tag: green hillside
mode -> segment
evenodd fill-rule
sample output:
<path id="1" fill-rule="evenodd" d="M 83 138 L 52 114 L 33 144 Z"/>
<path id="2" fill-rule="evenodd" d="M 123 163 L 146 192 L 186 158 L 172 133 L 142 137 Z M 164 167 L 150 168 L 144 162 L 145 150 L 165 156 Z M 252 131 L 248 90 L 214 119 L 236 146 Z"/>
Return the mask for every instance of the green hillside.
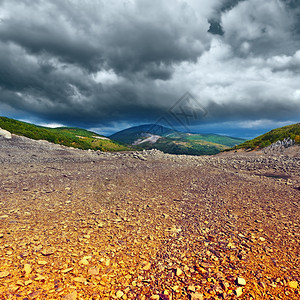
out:
<path id="1" fill-rule="evenodd" d="M 300 143 L 300 123 L 290 125 L 275 129 L 272 130 L 251 140 L 249 140 L 241 144 L 234 147 L 233 149 L 257 149 L 266 147 L 279 140 L 281 141 L 285 139 L 286 138 L 290 138 L 296 141 L 296 143 Z"/>
<path id="2" fill-rule="evenodd" d="M 232 147 L 240 144 L 244 142 L 245 141 L 244 139 L 226 136 L 219 135 L 215 134 L 193 134 L 191 135 L 186 137 L 187 140 L 194 141 L 201 140 L 213 143 L 224 145 L 230 147 Z"/>
<path id="3" fill-rule="evenodd" d="M 204 155 L 209 155 L 216 154 L 228 148 L 240 144 L 246 140 L 214 134 L 194 134 L 176 131 L 176 130 L 155 124 L 148 124 L 133 127 L 120 131 L 110 136 L 113 139 L 123 143 L 131 144 L 135 144 L 135 147 L 140 150 L 145 149 L 157 149 L 166 153 L 175 154 Z M 151 135 L 155 135 L 161 137 L 155 142 L 149 142 L 145 140 Z M 140 143 L 137 143 L 138 139 Z"/>
<path id="4" fill-rule="evenodd" d="M 191 141 L 177 138 L 177 139 L 162 137 L 157 142 L 153 144 L 148 142 L 143 143 L 136 146 L 139 150 L 146 149 L 157 149 L 170 154 L 176 154 L 197 155 L 211 155 L 219 153 L 219 152 L 228 148 L 226 146 L 210 142 L 198 140 L 194 141 Z"/>
<path id="5" fill-rule="evenodd" d="M 32 139 L 39 140 L 46 140 L 53 143 L 81 149 L 89 149 L 105 151 L 120 151 L 129 150 L 129 148 L 119 143 L 97 134 L 93 132 L 78 128 L 61 127 L 59 128 L 49 128 L 27 123 L 4 117 L 0 117 L 0 128 L 7 130 L 12 133 L 18 135 L 27 137 Z"/>

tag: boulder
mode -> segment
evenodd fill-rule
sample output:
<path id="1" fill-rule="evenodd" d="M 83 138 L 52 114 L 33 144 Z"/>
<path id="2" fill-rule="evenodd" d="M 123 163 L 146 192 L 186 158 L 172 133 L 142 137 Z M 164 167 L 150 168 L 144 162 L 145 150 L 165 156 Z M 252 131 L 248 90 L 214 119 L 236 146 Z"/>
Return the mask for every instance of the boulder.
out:
<path id="1" fill-rule="evenodd" d="M 12 137 L 11 133 L 8 131 L 0 128 L 0 138 L 1 136 L 7 139 L 11 139 Z"/>

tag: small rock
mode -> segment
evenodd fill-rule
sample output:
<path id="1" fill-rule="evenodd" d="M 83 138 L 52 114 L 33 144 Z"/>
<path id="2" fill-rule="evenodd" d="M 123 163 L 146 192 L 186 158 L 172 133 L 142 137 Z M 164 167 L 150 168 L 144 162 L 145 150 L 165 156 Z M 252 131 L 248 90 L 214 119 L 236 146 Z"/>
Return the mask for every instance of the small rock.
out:
<path id="1" fill-rule="evenodd" d="M 170 288 L 172 289 L 172 290 L 176 292 L 178 291 L 180 287 L 177 285 Z"/>
<path id="2" fill-rule="evenodd" d="M 35 281 L 39 281 L 46 280 L 46 277 L 42 276 L 43 275 L 38 274 L 36 278 L 34 278 Z"/>
<path id="3" fill-rule="evenodd" d="M 195 286 L 188 286 L 187 290 L 191 292 L 195 292 L 196 290 Z"/>
<path id="4" fill-rule="evenodd" d="M 236 296 L 239 297 L 241 296 L 243 292 L 243 288 L 242 287 L 238 287 L 235 291 Z"/>
<path id="5" fill-rule="evenodd" d="M 227 245 L 228 248 L 236 248 L 234 244 L 231 242 L 230 241 Z"/>
<path id="6" fill-rule="evenodd" d="M 92 267 L 88 269 L 88 274 L 91 275 L 98 275 L 99 273 L 99 268 L 95 267 Z"/>
<path id="7" fill-rule="evenodd" d="M 68 268 L 61 271 L 61 273 L 67 273 L 72 270 L 73 270 L 73 267 L 69 268 Z"/>
<path id="8" fill-rule="evenodd" d="M 73 292 L 69 294 L 62 297 L 62 299 L 67 300 L 76 300 L 77 298 L 77 293 L 78 292 L 74 291 Z"/>
<path id="9" fill-rule="evenodd" d="M 190 295 L 190 299 L 193 300 L 203 300 L 204 298 L 203 299 L 203 294 L 201 293 L 195 292 L 197 293 L 193 293 Z"/>
<path id="10" fill-rule="evenodd" d="M 246 280 L 243 278 L 239 277 L 236 279 L 236 283 L 241 286 L 245 286 L 246 284 Z"/>
<path id="11" fill-rule="evenodd" d="M 29 275 L 31 273 L 32 269 L 30 265 L 31 264 L 24 264 L 24 270 L 26 275 Z"/>
<path id="12" fill-rule="evenodd" d="M 25 287 L 26 286 L 32 283 L 32 280 L 28 280 L 24 282 Z"/>
<path id="13" fill-rule="evenodd" d="M 41 251 L 42 255 L 47 256 L 51 255 L 55 252 L 54 251 L 53 249 L 44 249 Z"/>
<path id="14" fill-rule="evenodd" d="M 125 294 L 121 291 L 119 289 L 116 293 L 116 297 L 119 298 L 120 298 Z"/>
<path id="15" fill-rule="evenodd" d="M 24 286 L 23 282 L 20 280 L 19 279 L 16 283 L 16 285 L 20 286 Z"/>
<path id="16" fill-rule="evenodd" d="M 88 255 L 90 256 L 84 256 L 83 259 L 88 260 L 92 259 L 92 256 Z"/>
<path id="17" fill-rule="evenodd" d="M 176 228 L 176 226 L 171 227 L 168 231 L 169 231 L 173 233 L 178 233 L 182 231 L 182 229 L 180 228 Z"/>
<path id="18" fill-rule="evenodd" d="M 179 268 L 177 268 L 176 271 L 176 275 L 179 276 L 183 274 L 183 271 Z"/>
<path id="19" fill-rule="evenodd" d="M 298 282 L 296 281 L 291 281 L 287 283 L 290 288 L 297 289 L 298 285 Z"/>
<path id="20" fill-rule="evenodd" d="M 83 259 L 79 261 L 79 264 L 88 265 L 89 264 L 88 259 L 87 261 L 84 257 Z"/>
<path id="21" fill-rule="evenodd" d="M 3 278 L 8 276 L 11 274 L 7 271 L 3 271 L 1 272 L 0 273 L 0 278 Z"/>
<path id="22" fill-rule="evenodd" d="M 144 267 L 143 266 L 143 270 L 147 271 L 150 270 L 151 267 L 151 263 L 146 263 Z"/>
<path id="23" fill-rule="evenodd" d="M 86 278 L 82 277 L 75 277 L 73 280 L 77 282 L 84 283 L 86 282 Z"/>
<path id="24" fill-rule="evenodd" d="M 37 263 L 40 265 L 46 265 L 47 263 L 47 261 L 41 260 L 40 259 Z"/>

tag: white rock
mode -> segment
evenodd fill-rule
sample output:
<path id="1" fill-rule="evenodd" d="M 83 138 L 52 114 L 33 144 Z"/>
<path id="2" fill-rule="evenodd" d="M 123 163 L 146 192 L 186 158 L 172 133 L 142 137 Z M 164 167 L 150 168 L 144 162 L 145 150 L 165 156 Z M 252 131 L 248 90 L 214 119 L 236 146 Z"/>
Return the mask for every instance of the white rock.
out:
<path id="1" fill-rule="evenodd" d="M 238 277 L 237 280 L 237 284 L 241 286 L 245 286 L 246 284 L 246 280 L 244 278 L 240 277 Z"/>
<path id="2" fill-rule="evenodd" d="M 0 136 L 2 136 L 7 139 L 11 139 L 12 137 L 11 133 L 8 131 L 0 128 Z"/>
<path id="3" fill-rule="evenodd" d="M 243 290 L 242 287 L 238 287 L 235 292 L 237 297 L 239 297 L 243 294 Z"/>

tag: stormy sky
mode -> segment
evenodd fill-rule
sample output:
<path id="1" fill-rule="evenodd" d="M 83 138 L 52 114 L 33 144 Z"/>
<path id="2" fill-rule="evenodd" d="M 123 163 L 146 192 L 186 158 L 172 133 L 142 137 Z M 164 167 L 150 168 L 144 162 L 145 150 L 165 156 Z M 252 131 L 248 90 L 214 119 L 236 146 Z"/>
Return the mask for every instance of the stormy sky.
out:
<path id="1" fill-rule="evenodd" d="M 163 119 L 166 125 L 195 132 L 213 132 L 249 138 L 273 128 L 299 122 L 300 110 L 300 4 L 298 0 L 165 0 L 51 0 L 0 0 L 0 115 L 47 125 L 64 125 L 84 127 L 106 135 L 136 124 L 153 123 Z"/>

